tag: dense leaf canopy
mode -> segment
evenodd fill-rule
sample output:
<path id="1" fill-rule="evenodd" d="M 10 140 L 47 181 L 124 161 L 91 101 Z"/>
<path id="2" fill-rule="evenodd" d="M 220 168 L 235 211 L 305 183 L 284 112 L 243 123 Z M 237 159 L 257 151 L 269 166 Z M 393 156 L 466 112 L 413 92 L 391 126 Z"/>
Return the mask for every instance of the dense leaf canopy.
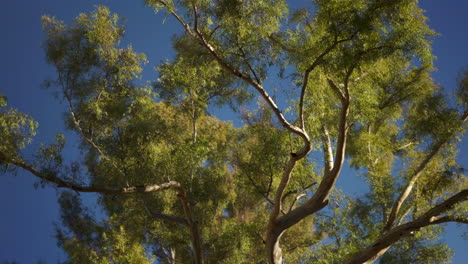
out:
<path id="1" fill-rule="evenodd" d="M 147 0 L 146 5 L 175 18 L 185 32 L 174 37 L 173 45 L 176 55 L 155 68 L 160 77 L 147 85 L 140 79 L 146 56 L 120 44 L 126 30 L 117 15 L 101 5 L 89 14 L 80 14 L 70 26 L 53 17 L 43 16 L 42 23 L 47 38 L 44 44 L 47 61 L 57 70 L 56 78 L 46 83 L 66 104 L 66 126 L 80 136 L 82 155 L 78 161 L 63 159 L 64 135 L 57 135 L 55 144 L 41 146 L 33 159 L 26 159 L 22 150 L 35 134 L 37 124 L 28 116 L 8 107 L 6 97 L 0 97 L 0 166 L 8 171 L 24 169 L 38 177 L 42 183 L 64 188 L 60 196 L 62 225 L 57 227 L 57 240 L 68 255 L 68 263 L 369 263 L 379 259 L 380 263 L 448 263 L 453 252 L 438 239 L 446 222 L 468 223 L 467 180 L 456 160 L 456 146 L 466 127 L 468 75 L 462 75 L 456 98 L 451 98 L 432 80 L 433 62 L 431 39 L 436 35 L 427 25 L 422 11 L 415 0 L 316 0 L 301 8 L 290 9 L 285 1 L 273 0 L 244 1 L 174 0 Z M 350 173 L 358 174 L 368 183 L 368 192 L 353 196 L 335 186 L 336 181 Z M 96 217 L 81 202 L 78 192 L 97 192 L 104 217 Z M 208 108 L 229 106 L 243 122 L 237 126 L 211 114 Z M 343 171 L 345 162 L 353 168 Z"/>

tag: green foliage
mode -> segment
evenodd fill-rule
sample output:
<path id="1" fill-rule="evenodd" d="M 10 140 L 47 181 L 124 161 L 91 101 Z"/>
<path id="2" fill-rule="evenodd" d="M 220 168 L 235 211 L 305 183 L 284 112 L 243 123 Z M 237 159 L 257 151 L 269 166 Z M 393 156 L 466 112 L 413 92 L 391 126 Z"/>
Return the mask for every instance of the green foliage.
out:
<path id="1" fill-rule="evenodd" d="M 416 263 L 414 264 L 422 263 L 451 263 L 450 259 L 453 254 L 452 250 L 448 248 L 446 244 L 434 242 L 420 241 L 413 239 L 408 239 L 397 244 L 394 248 L 381 258 L 380 263 L 384 264 L 387 263 Z"/>
<path id="2" fill-rule="evenodd" d="M 65 191 L 60 197 L 62 227 L 56 228 L 59 245 L 68 253 L 70 263 L 189 263 L 194 259 L 194 227 L 198 228 L 203 257 L 206 263 L 265 263 L 265 235 L 276 191 L 281 182 L 284 166 L 302 145 L 301 138 L 288 132 L 276 117 L 283 114 L 293 125 L 301 126 L 299 113 L 304 112 L 305 128 L 312 144 L 310 154 L 296 163 L 283 195 L 281 216 L 302 205 L 316 193 L 320 183 L 329 173 L 322 164 L 326 142 L 336 151 L 340 135 L 347 134 L 346 162 L 353 168 L 345 173 L 359 174 L 368 184 L 368 192 L 350 196 L 337 189 L 332 190 L 327 208 L 291 226 L 280 238 L 286 263 L 341 263 L 379 239 L 396 199 L 430 152 L 439 146 L 444 146 L 426 165 L 398 216 L 401 223 L 417 218 L 442 200 L 465 188 L 468 184 L 455 160 L 457 143 L 453 136 L 463 132 L 459 113 L 466 113 L 466 75 L 460 77 L 459 105 L 455 108 L 431 78 L 433 56 L 429 47 L 434 35 L 416 1 L 315 0 L 311 6 L 293 10 L 285 1 L 271 0 L 249 1 L 166 1 L 146 0 L 146 5 L 175 15 L 187 28 L 186 34 L 174 38 L 175 57 L 155 67 L 159 77 L 150 88 L 137 85 L 147 57 L 131 48 L 119 48 L 125 30 L 117 16 L 101 5 L 89 14 L 80 14 L 70 26 L 48 15 L 41 19 L 47 38 L 44 44 L 47 61 L 57 69 L 57 78 L 47 82 L 68 105 L 66 125 L 81 137 L 82 160 L 68 165 L 63 156 L 65 137 L 58 134 L 55 143 L 39 148 L 33 164 L 46 179 L 62 179 L 72 183 L 86 183 L 93 187 L 119 188 L 177 181 L 182 188 L 131 195 L 101 195 L 98 208 L 104 212 L 102 221 L 81 205 L 80 197 Z M 394 244 L 381 259 L 381 263 L 447 263 L 452 253 L 439 239 L 441 228 L 430 226 Z M 12 161 L 23 161 L 21 151 L 34 135 L 37 124 L 28 116 L 6 106 L 7 99 L 0 95 L 0 166 L 6 166 Z M 265 80 L 276 72 L 280 73 L 276 80 L 289 85 L 282 95 L 304 95 L 304 101 L 294 100 L 284 114 L 263 99 L 277 87 L 264 87 Z M 236 127 L 207 113 L 208 106 L 230 106 L 242 119 L 243 125 Z M 254 96 L 245 79 L 264 95 L 255 106 L 248 100 Z M 466 216 L 466 205 L 458 205 L 449 215 Z M 344 134 L 339 122 L 347 114 Z M 344 100 L 349 100 L 348 113 L 343 110 Z"/>
<path id="3" fill-rule="evenodd" d="M 0 146 L 0 155 L 3 158 L 0 162 L 0 168 L 7 168 L 7 163 L 2 160 L 6 159 L 16 160 L 20 154 L 21 149 L 25 148 L 27 144 L 31 142 L 33 137 L 36 133 L 38 125 L 30 116 L 20 112 L 15 109 L 7 107 L 7 100 L 6 96 L 0 94 L 0 139 L 1 137 Z"/>

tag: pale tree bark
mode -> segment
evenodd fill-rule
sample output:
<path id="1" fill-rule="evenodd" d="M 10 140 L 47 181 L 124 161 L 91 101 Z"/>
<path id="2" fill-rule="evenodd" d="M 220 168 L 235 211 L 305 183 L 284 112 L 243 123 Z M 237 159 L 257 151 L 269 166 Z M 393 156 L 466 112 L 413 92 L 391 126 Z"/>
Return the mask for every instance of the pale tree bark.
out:
<path id="1" fill-rule="evenodd" d="M 399 228 L 407 224 L 415 223 L 416 220 L 403 224 L 401 224 L 412 209 L 411 207 L 401 216 L 399 221 L 397 221 L 401 208 L 404 203 L 410 195 L 416 183 L 422 175 L 425 168 L 447 143 L 450 138 L 449 136 L 434 145 L 431 152 L 424 158 L 416 169 L 405 187 L 395 202 L 389 215 L 382 231 L 382 235 L 379 239 L 389 244 L 384 247 L 372 247 L 362 251 L 358 254 L 367 259 L 365 263 L 373 263 L 389 250 L 393 244 L 401 238 L 411 235 L 411 232 L 402 232 L 400 236 L 385 236 L 388 234 L 394 234 L 395 230 L 401 230 Z M 451 221 L 463 223 L 468 222 L 467 218 L 462 218 L 446 216 L 438 216 L 438 214 L 433 214 L 425 226 Z M 464 112 L 460 118 L 460 125 L 463 126 L 468 118 L 468 112 Z M 454 196 L 455 197 L 459 197 L 458 195 L 467 192 L 465 190 Z M 446 205 L 448 206 L 444 212 L 454 205 Z M 425 214 L 425 215 L 435 211 L 432 209 Z M 377 241 L 374 245 L 379 245 L 382 243 Z M 444 204 L 454 197 L 452 197 L 441 204 Z M 466 195 L 460 201 L 465 201 L 466 199 Z M 351 262 L 355 260 L 351 260 L 347 263 L 359 263 L 357 262 Z M 396 222 L 397 227 L 394 226 Z"/>
<path id="2" fill-rule="evenodd" d="M 401 194 L 399 196 L 395 202 L 390 213 L 386 224 L 384 228 L 384 232 L 390 230 L 395 223 L 396 220 L 400 211 L 401 207 L 405 201 L 409 196 L 413 190 L 414 186 L 418 180 L 423 174 L 424 170 L 430 162 L 440 151 L 450 138 L 451 137 L 447 137 L 434 145 L 432 150 L 419 165 L 413 174 L 413 175 Z M 468 117 L 468 113 L 466 111 L 460 118 L 461 126 L 466 122 Z"/>
<path id="3" fill-rule="evenodd" d="M 349 100 L 348 85 L 345 81 L 345 91 L 340 90 L 330 78 L 329 80 L 329 85 L 340 94 L 340 99 L 342 103 L 342 107 L 339 125 L 338 128 L 339 132 L 335 157 L 335 161 L 332 168 L 328 172 L 325 171 L 324 176 L 315 193 L 308 201 L 292 210 L 288 214 L 275 218 L 273 221 L 270 217 L 270 224 L 268 230 L 266 243 L 269 263 L 277 264 L 282 263 L 281 252 L 278 244 L 281 236 L 287 229 L 305 218 L 322 209 L 328 204 L 328 197 L 332 190 L 341 171 L 344 162 L 348 127 L 347 120 L 349 112 Z M 330 154 L 331 148 L 326 147 L 325 156 L 325 160 Z"/>
<path id="4" fill-rule="evenodd" d="M 349 264 L 360 264 L 375 260 L 388 250 L 393 244 L 402 238 L 412 235 L 416 231 L 426 226 L 448 222 L 453 222 L 468 223 L 468 218 L 447 216 L 441 216 L 441 214 L 445 213 L 456 205 L 467 200 L 468 196 L 468 189 L 465 189 L 454 195 L 445 201 L 437 205 L 421 216 L 410 222 L 405 223 L 398 226 L 381 235 L 373 245 L 361 250 L 344 263 Z"/>
<path id="5" fill-rule="evenodd" d="M 254 87 L 268 104 L 277 117 L 280 123 L 288 130 L 293 133 L 298 135 L 303 139 L 304 145 L 298 152 L 292 153 L 290 159 L 284 168 L 283 175 L 277 190 L 272 211 L 269 218 L 266 243 L 268 261 L 271 263 L 282 263 L 282 255 L 279 240 L 285 230 L 311 214 L 323 208 L 328 203 L 327 199 L 340 173 L 344 160 L 344 156 L 346 145 L 346 139 L 348 127 L 347 122 L 347 118 L 349 111 L 349 102 L 348 81 L 353 69 L 348 72 L 345 82 L 345 91 L 341 91 L 330 79 L 329 83 L 335 93 L 337 93 L 342 103 L 342 111 L 339 126 L 339 134 L 337 142 L 336 162 L 332 170 L 324 176 L 316 194 L 304 205 L 293 210 L 284 216 L 277 218 L 282 209 L 281 201 L 285 190 L 287 186 L 293 169 L 297 161 L 305 157 L 311 149 L 311 143 L 309 137 L 304 129 L 303 104 L 310 72 L 321 63 L 323 58 L 340 43 L 350 40 L 357 34 L 357 32 L 347 39 L 341 40 L 335 39 L 335 42 L 318 56 L 312 64 L 305 72 L 304 77 L 305 83 L 302 88 L 299 103 L 299 115 L 300 127 L 295 126 L 288 122 L 274 101 L 269 95 L 262 85 L 248 74 L 240 71 L 232 66 L 219 55 L 216 50 L 207 40 L 198 28 L 198 12 L 194 1 L 192 3 L 194 22 L 194 26 L 193 30 L 179 15 L 172 10 L 168 10 L 179 22 L 184 28 L 187 34 L 197 40 L 201 45 L 205 47 L 217 62 L 230 73 Z M 169 7 L 164 1 L 159 1 L 162 5 Z"/>
<path id="6" fill-rule="evenodd" d="M 426 157 L 421 163 L 416 170 L 408 183 L 394 204 L 391 211 L 386 224 L 384 228 L 384 232 L 390 230 L 394 224 L 402 206 L 405 201 L 409 196 L 419 178 L 423 175 L 424 170 L 428 164 L 433 158 L 441 149 L 446 142 L 446 141 L 438 143 L 431 152 Z"/>
<path id="7" fill-rule="evenodd" d="M 292 154 L 284 168 L 282 178 L 277 190 L 267 229 L 266 247 L 268 262 L 274 264 L 282 264 L 282 254 L 279 241 L 284 231 L 301 220 L 326 206 L 328 202 L 328 198 L 334 186 L 343 166 L 348 128 L 347 117 L 348 119 L 350 98 L 348 88 L 349 79 L 355 66 L 350 69 L 347 73 L 343 90 L 330 79 L 328 81 L 331 88 L 341 101 L 342 108 L 338 128 L 338 136 L 334 163 L 328 161 L 332 160 L 328 156 L 324 158 L 329 169 L 325 171 L 323 178 L 315 194 L 307 201 L 284 215 L 278 216 L 282 209 L 281 201 L 295 165 L 297 161 L 305 157 L 311 149 L 311 143 L 308 135 L 305 130 L 304 112 L 303 105 L 310 73 L 316 66 L 320 64 L 323 58 L 340 43 L 353 39 L 357 32 L 347 39 L 341 40 L 336 39 L 332 46 L 324 50 L 304 73 L 304 82 L 299 100 L 299 126 L 294 125 L 286 119 L 275 102 L 269 95 L 257 78 L 252 77 L 249 73 L 245 73 L 233 66 L 219 54 L 215 48 L 198 28 L 198 11 L 195 1 L 192 2 L 193 20 L 193 28 L 187 23 L 164 1 L 158 1 L 170 12 L 183 27 L 188 35 L 200 43 L 223 68 L 233 75 L 255 88 L 270 107 L 283 127 L 302 138 L 304 145 L 298 152 Z M 404 191 L 401 199 L 394 208 L 394 212 L 390 215 L 387 225 L 392 226 L 400 208 L 407 196 Z M 332 151 L 324 140 L 324 154 L 329 155 Z M 272 35 L 270 38 L 278 45 L 278 41 Z M 381 49 L 385 47 L 377 47 L 367 51 Z M 249 63 L 248 67 L 253 74 L 253 69 Z M 368 52 L 361 53 L 360 57 Z"/>
<path id="8" fill-rule="evenodd" d="M 283 127 L 302 138 L 304 145 L 298 152 L 292 153 L 290 159 L 284 169 L 281 181 L 275 195 L 273 207 L 269 220 L 267 231 L 267 237 L 266 241 L 267 253 L 271 262 L 273 258 L 281 260 L 271 263 L 282 263 L 282 258 L 281 249 L 279 245 L 279 239 L 282 232 L 277 234 L 273 231 L 276 219 L 282 210 L 281 199 L 290 179 L 291 173 L 297 161 L 305 157 L 311 149 L 311 143 L 308 135 L 305 131 L 303 125 L 303 119 L 301 113 L 301 128 L 289 123 L 273 99 L 259 82 L 247 73 L 244 73 L 231 65 L 219 55 L 215 48 L 210 44 L 198 27 L 198 11 L 194 1 L 192 6 L 193 10 L 194 27 L 192 29 L 189 24 L 185 23 L 181 17 L 171 9 L 167 9 L 184 28 L 187 34 L 199 42 L 212 56 L 222 67 L 233 75 L 249 84 L 255 88 L 270 107 Z M 163 1 L 158 1 L 165 6 L 169 6 Z"/>
<path id="9" fill-rule="evenodd" d="M 332 169 L 334 165 L 333 154 L 332 145 L 327 127 L 324 124 L 322 127 L 323 132 L 322 137 L 323 144 L 324 160 L 324 174 L 329 173 Z"/>

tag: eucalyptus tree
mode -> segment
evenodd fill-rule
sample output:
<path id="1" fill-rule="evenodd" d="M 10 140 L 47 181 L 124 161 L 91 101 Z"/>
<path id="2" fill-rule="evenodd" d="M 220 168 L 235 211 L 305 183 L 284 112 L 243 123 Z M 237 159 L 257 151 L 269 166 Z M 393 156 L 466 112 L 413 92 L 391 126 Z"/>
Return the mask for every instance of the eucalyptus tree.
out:
<path id="1" fill-rule="evenodd" d="M 146 0 L 147 5 L 174 18 L 184 32 L 174 39 L 175 57 L 157 67 L 159 78 L 151 85 L 142 85 L 139 80 L 146 56 L 129 48 L 119 47 L 124 31 L 117 15 L 102 6 L 88 14 L 80 14 L 70 26 L 52 17 L 44 16 L 42 22 L 47 38 L 44 45 L 48 62 L 56 68 L 58 78 L 47 82 L 67 104 L 67 127 L 81 136 L 82 160 L 71 162 L 63 159 L 64 135 L 58 135 L 56 143 L 40 147 L 33 159 L 26 159 L 21 151 L 35 134 L 37 124 L 28 116 L 6 106 L 6 98 L 1 98 L 1 126 L 0 165 L 8 171 L 23 169 L 38 177 L 42 183 L 73 191 L 98 193 L 104 219 L 98 219 L 82 205 L 76 193 L 63 191 L 60 197 L 62 224 L 57 230 L 58 243 L 68 254 L 70 263 L 319 263 L 409 263 L 445 263 L 450 260 L 451 250 L 438 239 L 445 222 L 467 223 L 467 181 L 455 159 L 457 143 L 463 135 L 468 115 L 466 77 L 461 78 L 456 98 L 448 98 L 432 79 L 433 61 L 430 41 L 435 35 L 415 0 L 314 0 L 309 6 L 290 8 L 285 1 L 273 0 L 245 1 L 171 0 Z M 353 196 L 335 186 L 338 179 L 358 173 L 368 184 L 368 192 Z M 208 113 L 209 105 L 230 106 L 244 123 L 237 127 Z M 277 92 L 279 82 L 285 89 Z M 352 167 L 343 169 L 346 162 Z M 255 107 L 251 98 L 257 98 Z"/>

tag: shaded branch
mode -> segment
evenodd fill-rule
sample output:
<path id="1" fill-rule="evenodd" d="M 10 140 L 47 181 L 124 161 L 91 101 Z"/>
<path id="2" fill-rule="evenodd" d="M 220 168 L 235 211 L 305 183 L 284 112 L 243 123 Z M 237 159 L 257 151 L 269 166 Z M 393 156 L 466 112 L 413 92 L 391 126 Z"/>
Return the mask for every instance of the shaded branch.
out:
<path id="1" fill-rule="evenodd" d="M 244 51 L 240 45 L 238 43 L 240 53 L 241 51 L 241 56 L 246 64 L 250 71 L 253 75 L 257 83 L 261 83 L 261 82 L 258 76 L 255 71 L 251 65 L 248 61 L 246 57 L 246 55 Z"/>
<path id="2" fill-rule="evenodd" d="M 274 202 L 269 198 L 267 194 L 269 192 L 263 192 L 260 188 L 254 181 L 247 172 L 247 177 L 254 187 L 258 193 L 264 197 L 267 202 L 273 206 L 274 206 Z M 284 211 L 283 212 L 284 214 Z"/>
<path id="3" fill-rule="evenodd" d="M 143 203 L 145 211 L 152 217 L 158 219 L 164 220 L 165 221 L 177 223 L 182 225 L 187 226 L 189 225 L 186 219 L 170 215 L 165 214 L 158 212 L 154 212 L 148 208 L 148 206 L 144 203 Z"/>
<path id="4" fill-rule="evenodd" d="M 194 220 L 191 211 L 191 206 L 186 193 L 184 189 L 180 188 L 177 195 L 181 201 L 183 206 L 184 214 L 188 223 L 190 229 L 193 249 L 195 256 L 195 264 L 202 264 L 204 263 L 203 259 L 202 242 L 198 226 L 198 222 Z"/>
<path id="5" fill-rule="evenodd" d="M 23 161 L 8 159 L 4 154 L 0 152 L 0 160 L 4 161 L 11 164 L 15 165 L 23 169 L 28 171 L 40 179 L 53 184 L 59 188 L 65 188 L 73 190 L 78 192 L 93 193 L 100 193 L 106 195 L 141 193 L 146 193 L 160 191 L 168 189 L 178 189 L 182 187 L 178 182 L 174 181 L 170 181 L 159 185 L 154 184 L 150 185 L 143 185 L 123 187 L 109 187 L 87 186 L 83 186 L 72 182 L 66 181 L 56 177 L 52 177 L 45 175 L 33 167 L 27 164 Z"/>
<path id="6" fill-rule="evenodd" d="M 283 42 L 282 44 L 281 40 L 277 39 L 275 35 L 273 34 L 272 34 L 267 37 L 273 42 L 276 43 L 279 47 L 285 51 L 292 53 L 296 53 L 297 51 L 297 50 L 287 47 Z"/>

